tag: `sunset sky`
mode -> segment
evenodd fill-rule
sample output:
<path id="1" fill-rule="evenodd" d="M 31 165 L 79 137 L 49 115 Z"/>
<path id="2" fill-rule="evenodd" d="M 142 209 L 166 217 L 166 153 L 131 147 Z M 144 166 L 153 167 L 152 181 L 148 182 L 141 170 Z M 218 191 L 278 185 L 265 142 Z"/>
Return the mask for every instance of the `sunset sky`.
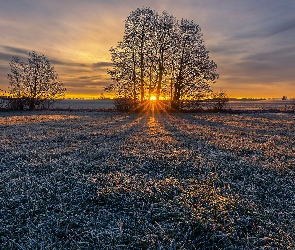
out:
<path id="1" fill-rule="evenodd" d="M 231 97 L 281 97 L 285 95 L 291 98 L 295 96 L 295 0 L 162 0 L 82 0 L 0 0 L 0 89 L 7 90 L 8 82 L 6 75 L 9 71 L 9 63 L 13 56 L 19 56 L 22 60 L 26 60 L 28 53 L 33 50 L 46 56 L 54 67 L 67 90 L 67 98 L 76 96 L 88 98 L 98 96 L 103 92 L 103 88 L 111 83 L 110 79 L 106 72 L 107 68 L 111 68 L 109 49 L 122 39 L 124 30 L 124 21 L 131 12 L 137 8 L 150 7 L 158 12 L 166 11 L 179 19 L 184 18 L 192 20 L 201 27 L 205 44 L 211 59 L 217 63 L 220 79 L 212 86 L 215 91 L 222 89 Z"/>

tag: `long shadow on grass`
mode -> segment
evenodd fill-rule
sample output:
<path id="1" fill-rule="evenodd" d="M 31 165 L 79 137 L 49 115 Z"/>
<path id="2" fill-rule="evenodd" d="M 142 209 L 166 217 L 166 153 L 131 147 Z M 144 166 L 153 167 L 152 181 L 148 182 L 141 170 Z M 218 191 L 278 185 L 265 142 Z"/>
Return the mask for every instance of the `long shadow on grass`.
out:
<path id="1" fill-rule="evenodd" d="M 276 171 L 257 164 L 252 166 L 245 153 L 238 155 L 232 147 L 227 148 L 222 144 L 228 141 L 213 141 L 217 137 L 223 137 L 221 132 L 210 126 L 193 122 L 185 116 L 177 115 L 171 116 L 167 114 L 147 114 L 143 119 L 142 127 L 132 133 L 118 149 L 121 154 L 117 161 L 121 163 L 121 167 L 107 173 L 98 172 L 92 176 L 92 180 L 98 187 L 98 196 L 94 199 L 110 211 L 115 211 L 121 222 L 121 234 L 126 238 L 129 245 L 134 243 L 134 237 L 141 246 L 152 247 L 160 242 L 163 246 L 209 248 L 219 247 L 254 248 L 263 246 L 280 247 L 294 246 L 294 242 L 292 237 L 294 226 L 286 222 L 290 217 L 293 205 L 292 198 L 292 180 Z M 286 212 L 277 217 L 278 211 L 282 209 Z M 232 130 L 228 128 L 227 133 L 232 134 Z M 289 202 L 284 204 L 284 198 Z M 295 221 L 293 216 L 290 221 Z M 283 198 L 278 197 L 283 194 Z"/>
<path id="2" fill-rule="evenodd" d="M 185 121 L 182 126 L 182 130 L 187 136 L 193 132 L 196 139 L 207 141 L 208 144 L 222 150 L 233 153 L 235 157 L 243 158 L 244 161 L 250 161 L 252 165 L 256 162 L 263 163 L 264 168 L 274 168 L 278 171 L 285 171 L 289 169 L 294 169 L 292 162 L 295 151 L 294 150 L 295 141 L 293 137 L 293 130 L 290 122 L 288 118 L 281 124 L 281 119 L 276 116 L 268 117 L 266 124 L 264 117 L 258 117 L 246 116 L 240 117 L 229 115 L 212 114 L 208 115 L 196 115 L 192 116 L 188 115 L 183 115 L 182 117 Z M 264 129 L 257 132 L 261 126 L 255 125 L 251 123 L 252 118 L 256 120 L 255 123 L 264 122 Z"/>
<path id="3" fill-rule="evenodd" d="M 94 182 L 98 188 L 98 195 L 94 199 L 99 204 L 111 211 L 115 211 L 121 222 L 121 229 L 122 237 L 128 241 L 128 245 L 137 244 L 138 247 L 154 247 L 158 245 L 165 247 L 187 248 L 226 247 L 231 245 L 238 246 L 247 245 L 247 233 L 255 225 L 246 217 L 247 209 L 237 202 L 237 197 L 230 191 L 226 185 L 220 188 L 216 183 L 215 162 L 205 158 L 202 149 L 202 144 L 196 151 L 192 145 L 187 145 L 181 134 L 174 130 L 172 132 L 166 129 L 167 123 L 162 120 L 168 119 L 168 116 L 148 114 L 143 119 L 142 126 L 128 137 L 119 149 L 120 155 L 117 161 L 121 163 L 121 167 L 107 173 L 99 171 L 91 177 L 90 181 Z M 236 209 L 240 212 L 242 216 L 237 216 Z M 241 221 L 236 225 L 237 218 Z M 239 236 L 236 235 L 239 229 Z M 174 125 L 179 125 L 176 121 Z"/>
<path id="4" fill-rule="evenodd" d="M 97 195 L 97 187 L 93 182 L 89 182 L 89 173 L 100 171 L 114 171 L 108 162 L 111 158 L 116 159 L 116 149 L 137 126 L 141 127 L 141 117 L 116 116 L 111 119 L 105 117 L 108 121 L 95 117 L 84 117 L 75 121 L 67 120 L 39 124 L 32 124 L 25 126 L 15 126 L 14 130 L 6 131 L 7 144 L 1 147 L 2 152 L 0 181 L 1 193 L 0 199 L 1 209 L 0 246 L 4 249 L 40 249 L 44 247 L 57 249 L 90 248 L 102 249 L 109 244 L 114 247 L 125 240 L 120 237 L 119 220 L 114 211 L 107 209 L 94 199 Z M 115 153 L 109 157 L 111 152 Z"/>
<path id="5" fill-rule="evenodd" d="M 121 166 L 116 168 L 111 167 L 111 171 L 106 173 L 98 170 L 96 174 L 93 174 L 89 180 L 97 185 L 98 192 L 94 200 L 98 204 L 102 205 L 107 210 L 115 214 L 120 223 L 121 237 L 123 241 L 130 247 L 143 249 L 152 248 L 157 246 L 178 248 L 182 247 L 202 246 L 206 245 L 207 240 L 205 232 L 207 230 L 202 221 L 198 217 L 193 217 L 191 211 L 193 208 L 184 203 L 185 199 L 185 195 L 191 195 L 188 190 L 184 190 L 186 186 L 195 186 L 195 179 L 185 179 L 174 172 L 179 157 L 175 154 L 174 150 L 177 143 L 164 129 L 159 126 L 154 116 L 148 114 L 143 117 L 142 122 L 138 128 L 132 131 L 122 144 L 118 148 L 116 153 L 110 152 L 109 157 L 113 158 L 114 153 L 117 157 L 117 163 Z M 199 184 L 203 189 L 207 188 L 206 184 Z"/>
<path id="6" fill-rule="evenodd" d="M 294 246 L 294 215 L 290 212 L 294 204 L 290 200 L 293 189 L 289 189 L 290 180 L 264 168 L 258 163 L 252 166 L 248 158 L 222 145 L 223 140 L 217 141 L 212 140 L 218 135 L 224 138 L 221 133 L 184 115 L 151 114 L 130 114 L 110 117 L 93 115 L 85 116 L 62 123 L 50 122 L 18 129 L 6 135 L 11 144 L 1 149 L 6 153 L 1 163 L 1 220 L 0 243 L 2 248 L 26 248 L 37 249 L 43 247 L 61 249 L 180 249 L 257 248 L 266 246 L 282 248 Z M 273 202 L 277 205 L 281 203 L 282 199 L 286 200 L 283 213 L 278 216 L 276 208 L 268 206 Z M 279 191 L 283 198 L 276 200 L 277 195 L 271 195 Z M 279 189 L 285 179 L 287 185 Z M 261 211 L 264 204 L 267 210 Z"/>
<path id="7" fill-rule="evenodd" d="M 235 206 L 231 208 L 234 216 L 223 213 L 222 209 L 218 209 L 219 218 L 226 218 L 232 221 L 232 228 L 223 228 L 222 232 L 235 232 L 237 239 L 241 240 L 246 237 L 245 242 L 253 247 L 260 244 L 264 246 L 283 247 L 294 246 L 294 215 L 293 211 L 294 203 L 293 195 L 294 191 L 294 170 L 288 168 L 288 164 L 283 164 L 279 155 L 273 155 L 271 160 L 279 162 L 282 164 L 276 167 L 268 162 L 264 161 L 259 161 L 263 158 L 251 151 L 251 146 L 240 143 L 238 152 L 235 140 L 240 140 L 241 133 L 236 134 L 236 128 L 233 130 L 230 126 L 216 127 L 211 122 L 205 123 L 186 115 L 169 116 L 160 117 L 162 125 L 170 132 L 172 137 L 177 137 L 184 142 L 185 146 L 200 152 L 200 147 L 204 158 L 207 159 L 208 170 L 215 174 L 214 187 L 218 190 L 222 190 L 232 196 Z M 281 243 L 281 238 L 284 238 L 286 244 Z M 241 221 L 245 228 L 239 228 Z M 251 143 L 251 136 L 247 138 Z M 229 233 L 229 238 L 233 237 Z M 269 241 L 264 242 L 265 238 Z M 242 126 L 239 130 L 243 130 Z"/>

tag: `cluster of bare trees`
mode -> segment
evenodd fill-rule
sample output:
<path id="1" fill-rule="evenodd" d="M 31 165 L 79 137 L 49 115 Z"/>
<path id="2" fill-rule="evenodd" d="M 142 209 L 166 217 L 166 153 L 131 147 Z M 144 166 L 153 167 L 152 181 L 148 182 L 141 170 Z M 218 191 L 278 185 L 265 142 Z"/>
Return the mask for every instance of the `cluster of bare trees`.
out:
<path id="1" fill-rule="evenodd" d="M 47 108 L 57 99 L 64 97 L 65 88 L 63 87 L 63 83 L 59 80 L 58 75 L 50 64 L 49 60 L 43 55 L 34 51 L 29 54 L 27 62 L 21 62 L 18 57 L 14 57 L 10 63 L 10 72 L 7 76 L 9 81 L 9 99 L 8 99 L 10 108 L 21 110 L 26 108 L 32 110 L 36 108 L 36 107 Z"/>
<path id="2" fill-rule="evenodd" d="M 217 65 L 209 58 L 209 54 L 204 45 L 200 27 L 192 21 L 184 19 L 178 20 L 173 16 L 166 12 L 160 14 L 149 8 L 138 8 L 129 15 L 125 22 L 125 32 L 122 41 L 115 47 L 110 49 L 113 66 L 108 72 L 114 82 L 105 89 L 109 91 L 115 91 L 118 97 L 137 102 L 142 102 L 151 98 L 171 100 L 172 105 L 178 106 L 180 100 L 198 100 L 212 92 L 211 86 L 219 76 L 216 72 Z M 10 64 L 11 71 L 8 75 L 10 97 L 12 97 L 10 104 L 14 109 L 35 109 L 36 106 L 47 107 L 55 100 L 64 96 L 65 89 L 56 72 L 44 55 L 39 54 L 33 51 L 29 55 L 27 62 L 21 62 L 18 57 L 14 57 Z"/>
<path id="3" fill-rule="evenodd" d="M 149 8 L 139 8 L 132 12 L 125 22 L 125 32 L 122 41 L 115 47 L 110 49 L 113 65 L 113 69 L 108 71 L 113 81 L 111 85 L 105 89 L 108 91 L 116 91 L 118 97 L 128 98 L 142 101 L 147 100 L 156 95 L 156 99 L 165 98 L 176 102 L 182 99 L 195 99 L 211 91 L 211 86 L 218 77 L 216 73 L 217 65 L 211 60 L 203 42 L 200 27 L 192 21 L 184 19 L 179 21 L 173 16 L 165 12 L 160 14 Z"/>

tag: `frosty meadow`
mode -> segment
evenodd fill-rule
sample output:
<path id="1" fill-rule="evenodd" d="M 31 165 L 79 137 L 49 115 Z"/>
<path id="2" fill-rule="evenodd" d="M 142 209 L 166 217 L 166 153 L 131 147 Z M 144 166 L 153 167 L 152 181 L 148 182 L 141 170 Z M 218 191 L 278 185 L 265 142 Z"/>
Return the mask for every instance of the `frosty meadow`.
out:
<path id="1" fill-rule="evenodd" d="M 267 249 L 293 249 L 295 245 L 295 195 L 294 157 L 295 149 L 294 132 L 295 118 L 294 113 L 216 114 L 147 113 L 137 114 L 126 114 L 111 112 L 34 111 L 30 112 L 0 112 L 1 147 L 0 178 L 0 248 L 5 249 Z"/>

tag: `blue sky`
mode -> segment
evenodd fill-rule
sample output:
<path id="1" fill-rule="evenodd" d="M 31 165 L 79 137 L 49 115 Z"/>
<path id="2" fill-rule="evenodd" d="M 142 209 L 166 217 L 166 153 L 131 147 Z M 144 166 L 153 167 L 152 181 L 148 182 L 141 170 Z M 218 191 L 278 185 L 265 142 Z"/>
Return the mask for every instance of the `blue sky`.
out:
<path id="1" fill-rule="evenodd" d="M 223 88 L 231 97 L 281 97 L 285 95 L 291 98 L 295 96 L 295 0 L 289 0 L 177 0 L 145 0 L 141 1 L 131 0 L 120 1 L 115 0 L 0 0 L 0 89 L 7 90 L 8 84 L 6 75 L 9 71 L 9 63 L 13 56 L 18 56 L 24 60 L 28 57 L 28 52 L 33 51 L 44 54 L 50 61 L 68 90 L 68 96 L 82 95 L 86 97 L 99 96 L 102 91 L 110 82 L 106 69 L 111 67 L 109 49 L 122 39 L 124 30 L 124 21 L 131 12 L 139 7 L 150 7 L 158 12 L 166 11 L 179 19 L 184 18 L 192 20 L 201 27 L 205 44 L 211 59 L 217 63 L 220 78 L 212 87 L 217 91 Z"/>

